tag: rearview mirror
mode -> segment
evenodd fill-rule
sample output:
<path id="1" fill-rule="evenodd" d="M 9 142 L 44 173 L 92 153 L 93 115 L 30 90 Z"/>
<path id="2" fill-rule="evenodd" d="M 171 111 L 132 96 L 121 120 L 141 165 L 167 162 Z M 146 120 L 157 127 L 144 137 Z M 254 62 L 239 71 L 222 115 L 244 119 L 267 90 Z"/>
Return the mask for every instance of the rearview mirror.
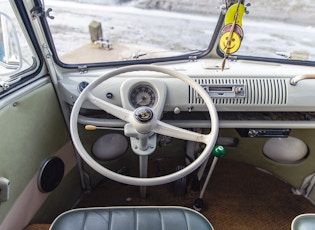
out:
<path id="1" fill-rule="evenodd" d="M 15 28 L 9 16 L 8 16 L 2 12 L 0 12 L 0 76 L 8 76 L 13 74 L 20 70 L 22 63 L 20 46 Z"/>

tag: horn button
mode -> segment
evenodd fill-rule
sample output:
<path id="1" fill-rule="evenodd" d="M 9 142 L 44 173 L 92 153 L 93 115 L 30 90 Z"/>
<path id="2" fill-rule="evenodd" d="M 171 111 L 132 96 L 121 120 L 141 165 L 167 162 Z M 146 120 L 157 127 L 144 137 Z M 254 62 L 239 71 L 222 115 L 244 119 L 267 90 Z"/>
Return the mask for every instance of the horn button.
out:
<path id="1" fill-rule="evenodd" d="M 135 122 L 133 122 L 133 125 L 134 127 L 137 131 L 138 132 L 142 134 L 146 134 L 151 133 L 153 128 L 156 124 L 157 120 L 152 109 L 151 108 L 142 106 L 142 107 L 137 108 L 134 112 L 134 118 Z"/>
<path id="2" fill-rule="evenodd" d="M 140 107 L 135 110 L 134 115 L 137 121 L 141 122 L 142 123 L 146 123 L 152 120 L 152 119 L 154 115 L 153 111 L 148 107 Z"/>

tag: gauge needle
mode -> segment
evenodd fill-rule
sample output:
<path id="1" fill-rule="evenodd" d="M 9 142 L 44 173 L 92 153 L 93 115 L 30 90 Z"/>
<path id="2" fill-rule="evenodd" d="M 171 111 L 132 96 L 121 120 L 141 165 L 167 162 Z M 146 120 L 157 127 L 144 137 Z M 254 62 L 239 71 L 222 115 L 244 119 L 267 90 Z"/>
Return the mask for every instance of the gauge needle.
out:
<path id="1" fill-rule="evenodd" d="M 140 103 L 145 101 L 146 100 L 146 96 L 141 96 L 139 101 L 136 103 L 139 103 L 140 105 Z"/>

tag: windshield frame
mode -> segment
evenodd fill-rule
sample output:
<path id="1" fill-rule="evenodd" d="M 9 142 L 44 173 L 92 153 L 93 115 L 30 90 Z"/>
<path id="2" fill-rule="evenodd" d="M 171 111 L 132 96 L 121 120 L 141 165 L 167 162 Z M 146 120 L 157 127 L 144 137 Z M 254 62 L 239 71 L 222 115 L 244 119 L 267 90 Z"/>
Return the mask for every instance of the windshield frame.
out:
<path id="1" fill-rule="evenodd" d="M 180 61 L 192 61 L 197 60 L 203 58 L 209 58 L 211 57 L 224 58 L 224 54 L 217 45 L 219 38 L 219 34 L 221 29 L 223 25 L 225 14 L 224 9 L 217 15 L 219 16 L 212 35 L 208 45 L 207 49 L 184 54 L 176 56 L 159 58 L 143 59 L 128 60 L 120 61 L 104 62 L 92 63 L 82 63 L 70 64 L 62 62 L 58 56 L 53 40 L 50 30 L 48 22 L 46 17 L 39 17 L 50 49 L 55 63 L 59 66 L 63 68 L 67 68 L 71 69 L 85 67 L 83 68 L 104 67 L 110 67 L 131 65 L 142 64 L 147 64 Z M 255 56 L 249 56 L 238 54 L 234 54 L 228 55 L 228 60 L 236 61 L 237 60 L 243 60 L 260 62 L 264 62 L 284 64 L 288 64 L 310 66 L 315 66 L 315 61 L 307 60 L 296 60 L 279 58 L 275 58 Z M 35 0 L 37 6 L 43 7 L 42 3 L 38 0 Z"/>
<path id="2" fill-rule="evenodd" d="M 102 67 L 121 66 L 141 64 L 149 64 L 167 62 L 182 61 L 184 60 L 189 61 L 193 61 L 205 57 L 209 56 L 214 49 L 217 41 L 217 35 L 219 34 L 223 20 L 224 20 L 224 16 L 221 11 L 218 15 L 218 19 L 215 25 L 215 28 L 213 34 L 209 40 L 209 44 L 207 49 L 197 51 L 193 51 L 190 53 L 186 53 L 181 55 L 166 57 L 159 58 L 141 59 L 129 60 L 108 62 L 88 63 L 82 63 L 70 64 L 62 62 L 59 57 L 55 46 L 53 40 L 49 25 L 47 20 L 51 20 L 44 17 L 39 17 L 50 49 L 53 55 L 54 62 L 59 66 L 63 68 L 67 68 L 71 69 L 84 67 L 85 68 Z M 43 7 L 43 5 L 37 0 L 36 1 L 36 5 Z"/>

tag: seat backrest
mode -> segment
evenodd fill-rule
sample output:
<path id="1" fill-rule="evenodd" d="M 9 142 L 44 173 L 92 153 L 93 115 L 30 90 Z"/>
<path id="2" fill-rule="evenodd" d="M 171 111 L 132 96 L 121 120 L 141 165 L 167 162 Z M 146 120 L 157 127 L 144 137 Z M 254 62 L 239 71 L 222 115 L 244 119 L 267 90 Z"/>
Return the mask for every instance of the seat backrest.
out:
<path id="1" fill-rule="evenodd" d="M 308 230 L 315 229 L 315 214 L 311 213 L 307 214 L 302 214 L 294 218 L 293 222 L 292 220 L 291 229 L 294 230 Z"/>
<path id="2" fill-rule="evenodd" d="M 68 211 L 58 216 L 52 224 L 50 228 L 52 230 L 66 230 L 83 229 L 90 230 L 88 229 L 99 230 L 122 230 L 126 229 L 131 230 L 172 230 L 176 229 L 181 230 L 212 230 L 213 228 L 209 221 L 202 215 L 194 210 L 182 207 L 150 207 L 145 206 L 141 207 L 110 207 L 75 209 Z"/>

